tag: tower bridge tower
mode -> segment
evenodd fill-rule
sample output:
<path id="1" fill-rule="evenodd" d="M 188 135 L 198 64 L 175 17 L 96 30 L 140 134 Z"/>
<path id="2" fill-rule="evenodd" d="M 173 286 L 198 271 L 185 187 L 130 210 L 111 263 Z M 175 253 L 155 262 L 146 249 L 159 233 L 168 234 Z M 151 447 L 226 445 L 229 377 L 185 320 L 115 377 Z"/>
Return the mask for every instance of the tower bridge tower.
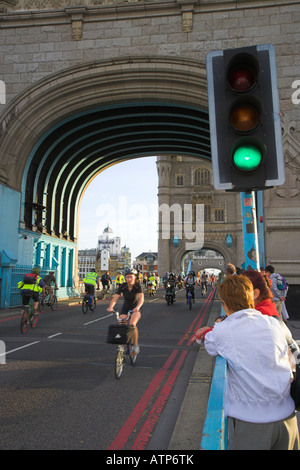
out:
<path id="1" fill-rule="evenodd" d="M 158 202 L 160 211 L 159 222 L 159 231 L 158 251 L 160 276 L 169 270 L 178 273 L 183 270 L 183 258 L 192 251 L 197 251 L 202 248 L 213 250 L 223 255 L 225 263 L 230 262 L 240 266 L 243 262 L 243 243 L 239 195 L 215 190 L 212 184 L 212 169 L 210 160 L 177 155 L 159 156 L 157 160 L 158 182 Z M 199 227 L 203 232 L 202 246 L 198 246 L 197 240 L 199 233 Z M 197 213 L 197 206 L 202 209 Z M 190 238 L 194 233 L 194 240 Z M 195 245 L 193 250 L 193 240 Z"/>

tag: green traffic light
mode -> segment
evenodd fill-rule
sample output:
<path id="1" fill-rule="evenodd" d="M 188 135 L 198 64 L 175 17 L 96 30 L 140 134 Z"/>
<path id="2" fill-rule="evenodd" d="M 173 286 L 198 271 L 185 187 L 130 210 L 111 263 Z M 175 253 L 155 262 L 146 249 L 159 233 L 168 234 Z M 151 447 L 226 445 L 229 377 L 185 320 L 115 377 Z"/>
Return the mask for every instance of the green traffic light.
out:
<path id="1" fill-rule="evenodd" d="M 259 148 L 253 145 L 249 145 L 243 144 L 234 151 L 233 156 L 233 161 L 237 169 L 244 171 L 252 171 L 258 168 L 261 163 L 262 159 L 262 154 Z"/>

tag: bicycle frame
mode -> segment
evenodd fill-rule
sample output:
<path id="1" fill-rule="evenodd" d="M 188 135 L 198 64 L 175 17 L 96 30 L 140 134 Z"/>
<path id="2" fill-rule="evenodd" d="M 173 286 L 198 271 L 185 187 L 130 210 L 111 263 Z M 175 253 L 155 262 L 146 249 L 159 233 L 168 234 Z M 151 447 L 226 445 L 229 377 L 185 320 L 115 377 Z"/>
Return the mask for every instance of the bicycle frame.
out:
<path id="1" fill-rule="evenodd" d="M 31 298 L 29 302 L 27 305 L 23 305 L 22 308 L 23 312 L 21 316 L 21 321 L 20 325 L 21 333 L 25 333 L 27 331 L 28 325 L 28 324 L 32 327 L 30 328 L 35 328 L 38 320 L 38 315 L 35 314 L 33 308 L 34 310 L 34 303 L 32 299 Z"/>
<path id="2" fill-rule="evenodd" d="M 167 305 L 173 304 L 174 299 L 173 294 L 172 288 L 171 288 L 170 284 L 167 284 L 166 289 L 165 297 L 167 302 Z"/>
<path id="3" fill-rule="evenodd" d="M 115 362 L 115 375 L 118 380 L 121 377 L 125 363 L 126 363 L 125 357 L 127 352 L 128 353 L 130 360 L 131 365 L 134 366 L 137 358 L 137 354 L 132 350 L 132 344 L 126 343 L 128 344 L 120 344 L 117 346 L 117 350 Z M 120 315 L 118 311 L 112 311 L 116 316 L 118 323 L 124 324 L 128 324 L 133 310 L 129 310 L 126 319 L 120 319 Z"/>
<path id="4" fill-rule="evenodd" d="M 207 285 L 204 283 L 202 283 L 201 288 L 201 295 L 204 296 L 206 295 L 207 291 Z"/>
<path id="5" fill-rule="evenodd" d="M 49 292 L 46 296 L 39 301 L 39 310 L 42 311 L 44 310 L 45 306 L 49 307 L 51 310 L 55 310 L 58 302 L 57 297 L 55 293 L 53 293 L 51 302 L 50 299 L 51 295 Z M 55 291 L 57 290 L 56 288 Z"/>
<path id="6" fill-rule="evenodd" d="M 94 294 L 91 304 L 88 303 L 89 299 L 89 296 L 84 296 L 82 302 L 82 310 L 85 315 L 89 309 L 93 312 L 96 308 L 96 299 Z"/>
<path id="7" fill-rule="evenodd" d="M 188 289 L 187 302 L 189 306 L 190 311 L 191 310 L 193 301 L 192 294 L 192 288 L 191 285 Z"/>

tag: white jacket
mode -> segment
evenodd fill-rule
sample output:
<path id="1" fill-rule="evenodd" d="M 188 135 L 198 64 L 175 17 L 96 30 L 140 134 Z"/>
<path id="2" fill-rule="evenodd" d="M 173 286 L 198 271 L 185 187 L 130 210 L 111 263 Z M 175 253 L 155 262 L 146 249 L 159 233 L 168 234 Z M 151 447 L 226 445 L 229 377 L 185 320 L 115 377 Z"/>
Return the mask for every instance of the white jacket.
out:
<path id="1" fill-rule="evenodd" d="M 212 330 L 205 335 L 205 348 L 211 356 L 219 355 L 225 358 L 228 364 L 227 382 L 225 400 L 225 415 L 249 422 L 264 423 L 281 420 L 291 415 L 295 408 L 294 402 L 290 395 L 290 386 L 292 375 L 288 355 L 288 348 L 285 336 L 279 322 L 275 319 L 262 314 L 254 309 L 247 309 L 236 312 L 228 317 L 222 322 L 216 324 Z"/>

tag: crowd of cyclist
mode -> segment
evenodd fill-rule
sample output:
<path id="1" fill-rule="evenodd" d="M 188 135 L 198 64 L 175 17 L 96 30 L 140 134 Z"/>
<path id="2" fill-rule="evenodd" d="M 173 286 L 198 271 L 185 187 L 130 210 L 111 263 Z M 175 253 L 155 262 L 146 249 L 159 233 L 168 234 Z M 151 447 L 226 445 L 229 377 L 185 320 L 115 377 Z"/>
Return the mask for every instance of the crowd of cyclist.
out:
<path id="1" fill-rule="evenodd" d="M 139 353 L 137 324 L 141 316 L 140 310 L 144 302 L 144 293 L 150 284 L 151 284 L 155 291 L 161 284 L 165 289 L 170 288 L 176 301 L 176 287 L 181 288 L 186 288 L 186 292 L 191 289 L 193 301 L 194 301 L 195 286 L 200 285 L 206 287 L 210 281 L 212 285 L 216 282 L 213 274 L 210 278 L 205 271 L 197 277 L 194 271 L 190 271 L 186 277 L 182 274 L 177 275 L 171 272 L 164 275 L 162 279 L 153 272 L 143 276 L 142 273 L 133 268 L 126 268 L 124 274 L 119 271 L 116 280 L 116 290 L 109 304 L 108 311 L 112 312 L 118 300 L 122 296 L 124 301 L 121 312 L 121 318 L 127 315 L 129 309 L 132 313 L 129 323 L 135 327 L 134 347 Z M 43 279 L 40 275 L 40 268 L 34 267 L 31 273 L 26 274 L 22 281 L 17 284 L 22 298 L 22 314 L 25 312 L 25 307 L 32 299 L 34 303 L 34 314 L 38 315 L 38 305 L 40 296 L 44 297 L 48 296 L 48 302 L 50 303 L 53 296 L 53 284 L 57 290 L 57 283 L 53 271 L 50 271 Z M 95 295 L 95 290 L 100 288 L 100 281 L 104 290 L 109 291 L 112 284 L 112 280 L 108 271 L 104 273 L 100 278 L 93 267 L 83 280 L 84 286 L 84 296 L 88 303 L 91 304 Z"/>
<path id="2" fill-rule="evenodd" d="M 56 279 L 53 271 L 49 271 L 49 272 L 43 279 L 40 275 L 40 267 L 34 267 L 30 273 L 25 274 L 23 280 L 19 281 L 18 286 L 22 299 L 22 315 L 24 312 L 24 306 L 28 305 L 28 304 L 32 298 L 34 305 L 33 310 L 35 315 L 39 314 L 38 308 L 39 300 L 40 296 L 47 299 L 48 304 L 51 304 L 54 294 L 53 287 L 58 290 Z"/>
<path id="3" fill-rule="evenodd" d="M 163 278 L 163 284 L 166 289 L 170 289 L 173 296 L 173 300 L 176 301 L 176 286 L 178 289 L 185 288 L 186 290 L 186 298 L 188 298 L 188 292 L 190 291 L 192 295 L 193 302 L 195 302 L 195 289 L 198 284 L 201 288 L 202 295 L 207 292 L 207 287 L 210 283 L 213 287 L 216 282 L 216 278 L 214 274 L 208 275 L 205 270 L 203 272 L 196 275 L 195 271 L 190 271 L 187 276 L 180 274 L 177 276 L 176 274 L 167 272 Z"/>

